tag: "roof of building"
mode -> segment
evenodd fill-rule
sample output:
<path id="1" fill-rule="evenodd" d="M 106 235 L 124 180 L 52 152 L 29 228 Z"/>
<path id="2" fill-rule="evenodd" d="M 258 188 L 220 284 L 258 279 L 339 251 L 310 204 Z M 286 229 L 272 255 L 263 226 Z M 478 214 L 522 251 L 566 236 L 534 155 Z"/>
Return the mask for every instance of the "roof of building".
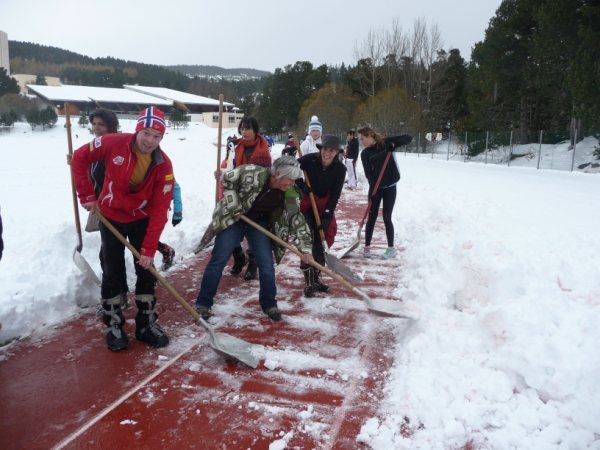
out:
<path id="1" fill-rule="evenodd" d="M 149 95 L 129 89 L 118 88 L 96 87 L 73 85 L 50 86 L 27 84 L 29 89 L 39 95 L 51 101 L 91 102 L 89 101 L 140 104 L 171 106 L 173 104 L 172 100 L 168 100 L 157 96 Z"/>
<path id="2" fill-rule="evenodd" d="M 133 85 L 124 85 L 125 88 L 132 91 L 143 93 L 178 102 L 185 104 L 196 105 L 203 105 L 218 106 L 220 101 L 214 99 L 184 92 L 162 87 L 156 87 Z M 223 102 L 224 106 L 234 106 L 234 104 L 227 102 Z"/>

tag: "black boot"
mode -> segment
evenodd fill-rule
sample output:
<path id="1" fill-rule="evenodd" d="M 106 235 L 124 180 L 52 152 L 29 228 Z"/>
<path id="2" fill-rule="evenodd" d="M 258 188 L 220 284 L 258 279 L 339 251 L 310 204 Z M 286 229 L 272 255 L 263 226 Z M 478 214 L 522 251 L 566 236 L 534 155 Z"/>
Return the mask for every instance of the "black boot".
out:
<path id="1" fill-rule="evenodd" d="M 310 298 L 314 297 L 318 290 L 315 284 L 315 273 L 312 267 L 302 268 L 303 272 L 305 281 L 305 286 L 303 292 L 305 297 Z"/>
<path id="2" fill-rule="evenodd" d="M 233 252 L 234 263 L 230 271 L 230 275 L 236 275 L 240 274 L 247 262 L 247 259 L 243 250 L 241 247 L 236 247 Z"/>
<path id="3" fill-rule="evenodd" d="M 174 249 L 166 244 L 162 243 L 159 246 L 159 251 L 162 256 L 162 263 L 161 270 L 164 271 L 168 270 L 172 266 L 174 261 L 175 253 Z"/>
<path id="4" fill-rule="evenodd" d="M 272 321 L 277 322 L 282 320 L 282 317 L 279 309 L 275 306 L 276 307 L 271 307 L 267 309 L 263 309 L 264 312 Z"/>
<path id="5" fill-rule="evenodd" d="M 244 277 L 245 280 L 255 280 L 257 277 L 257 266 L 253 255 L 249 253 L 248 258 L 249 261 L 248 264 Z"/>
<path id="6" fill-rule="evenodd" d="M 129 340 L 123 328 L 125 321 L 122 313 L 120 296 L 117 296 L 110 299 L 103 299 L 102 302 L 103 316 L 102 320 L 108 328 L 106 330 L 106 340 L 108 349 L 115 351 L 126 349 L 129 344 Z"/>
<path id="7" fill-rule="evenodd" d="M 316 269 L 313 269 L 313 270 L 315 274 L 314 280 L 314 284 L 316 288 L 319 292 L 328 292 L 329 290 L 329 286 L 323 283 L 320 277 L 321 273 L 321 271 Z"/>
<path id="8" fill-rule="evenodd" d="M 138 308 L 138 313 L 135 318 L 136 326 L 136 331 L 135 335 L 137 340 L 145 342 L 154 347 L 159 348 L 167 346 L 169 343 L 169 339 L 165 332 L 156 322 L 158 315 L 156 314 L 154 309 L 156 301 L 153 295 L 145 294 L 143 295 L 136 295 L 136 304 Z"/>

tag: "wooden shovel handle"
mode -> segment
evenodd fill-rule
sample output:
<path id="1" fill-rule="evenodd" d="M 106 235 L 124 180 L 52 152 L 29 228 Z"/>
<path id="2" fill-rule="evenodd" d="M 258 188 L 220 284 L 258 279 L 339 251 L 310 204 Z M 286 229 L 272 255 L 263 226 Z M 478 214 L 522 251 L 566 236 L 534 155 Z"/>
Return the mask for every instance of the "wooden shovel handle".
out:
<path id="1" fill-rule="evenodd" d="M 152 273 L 152 274 L 177 300 L 194 318 L 197 322 L 201 319 L 199 315 L 189 304 L 172 286 L 152 265 L 148 270 Z M 97 207 L 95 207 L 94 212 L 102 223 L 110 230 L 117 239 L 131 251 L 135 258 L 139 260 L 141 256 L 137 250 L 121 234 L 101 213 Z M 202 320 L 200 323 L 204 325 Z"/>
<path id="2" fill-rule="evenodd" d="M 303 171 L 306 184 L 309 189 L 309 196 L 313 213 L 314 215 L 316 224 L 319 231 L 320 237 L 325 249 L 327 250 L 327 246 L 324 231 L 321 226 L 321 222 L 320 217 L 314 196 L 312 192 L 311 184 L 306 171 Z M 297 150 L 299 157 L 303 157 L 302 152 L 299 144 L 299 140 L 295 132 L 294 135 L 294 140 Z"/>
<path id="3" fill-rule="evenodd" d="M 360 229 L 363 226 L 369 211 L 371 207 L 372 202 L 372 198 L 377 192 L 387 166 L 393 152 L 388 152 L 385 158 L 377 180 L 372 193 L 371 194 L 367 207 L 363 216 L 360 223 Z"/>
<path id="4" fill-rule="evenodd" d="M 78 203 L 76 188 L 72 168 L 69 166 L 70 172 L 73 204 L 75 221 L 76 228 L 78 236 L 78 244 L 77 251 L 81 253 L 82 247 L 82 235 Z M 68 154 L 71 159 L 73 154 L 73 149 L 71 127 L 70 115 L 69 108 L 70 104 L 68 102 L 64 102 L 64 107 L 66 118 L 66 123 L 68 146 Z"/>
<path id="5" fill-rule="evenodd" d="M 267 236 L 277 243 L 300 257 L 303 255 L 300 251 L 263 227 L 250 219 L 244 215 L 240 215 L 239 218 Z M 356 292 L 356 288 L 340 275 L 313 260 L 308 262 L 308 264 L 325 273 L 351 290 Z"/>

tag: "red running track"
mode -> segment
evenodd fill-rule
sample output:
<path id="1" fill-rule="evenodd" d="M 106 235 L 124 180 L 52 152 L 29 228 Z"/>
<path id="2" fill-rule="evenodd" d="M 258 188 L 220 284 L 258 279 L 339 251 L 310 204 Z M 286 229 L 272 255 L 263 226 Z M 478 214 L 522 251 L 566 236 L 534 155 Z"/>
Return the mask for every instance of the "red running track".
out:
<path id="1" fill-rule="evenodd" d="M 171 337 L 171 346 L 156 351 L 133 339 L 135 307 L 126 312 L 126 329 L 132 341 L 128 350 L 116 353 L 106 350 L 102 328 L 91 308 L 82 312 L 80 316 L 45 333 L 16 342 L 0 350 L 0 449 L 93 448 L 138 448 L 267 449 L 271 443 L 276 448 L 362 448 L 356 438 L 367 419 L 378 416 L 378 408 L 395 346 L 401 344 L 411 321 L 407 319 L 383 318 L 370 314 L 356 296 L 332 280 L 330 294 L 308 299 L 302 296 L 303 281 L 296 256 L 288 254 L 277 270 L 279 305 L 285 315 L 281 323 L 271 323 L 258 308 L 258 281 L 247 282 L 224 271 L 211 322 L 215 328 L 258 345 L 262 360 L 257 370 L 222 358 L 208 347 L 205 333 L 162 287 L 158 289 L 160 322 Z M 401 256 L 393 260 L 363 259 L 356 252 L 343 261 L 366 277 L 360 288 L 371 296 L 400 301 L 393 296 L 402 262 Z M 365 206 L 365 194 L 345 190 L 338 211 L 338 250 L 354 238 Z M 168 279 L 187 301 L 193 303 L 209 253 L 203 253 L 170 272 Z M 383 228 L 378 223 L 373 244 L 385 248 Z"/>

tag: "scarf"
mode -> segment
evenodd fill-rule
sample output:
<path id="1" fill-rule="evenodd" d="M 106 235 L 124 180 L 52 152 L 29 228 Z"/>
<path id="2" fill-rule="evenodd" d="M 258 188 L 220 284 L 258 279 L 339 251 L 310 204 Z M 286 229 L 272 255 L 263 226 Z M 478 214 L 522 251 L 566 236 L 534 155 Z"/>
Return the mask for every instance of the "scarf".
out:
<path id="1" fill-rule="evenodd" d="M 261 135 L 257 135 L 256 140 L 248 142 L 241 139 L 235 149 L 235 156 L 234 167 L 238 167 L 244 164 L 253 164 L 264 167 L 271 167 L 271 157 L 268 144 L 265 138 Z M 254 149 L 249 158 L 246 158 L 245 149 L 247 147 L 253 147 Z"/>

